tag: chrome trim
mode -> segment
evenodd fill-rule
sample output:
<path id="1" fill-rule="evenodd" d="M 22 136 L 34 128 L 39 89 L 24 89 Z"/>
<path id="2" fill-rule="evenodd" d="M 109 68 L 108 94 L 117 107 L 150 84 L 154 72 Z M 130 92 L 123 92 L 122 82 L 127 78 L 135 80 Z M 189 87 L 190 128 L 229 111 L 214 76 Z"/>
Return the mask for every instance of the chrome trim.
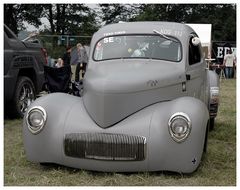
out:
<path id="1" fill-rule="evenodd" d="M 36 134 L 40 133 L 43 128 L 45 125 L 47 118 L 47 114 L 44 108 L 40 106 L 35 106 L 31 108 L 30 108 L 27 113 L 26 117 L 26 121 L 28 128 L 31 133 L 36 135 Z M 30 125 L 29 121 L 29 117 L 32 112 L 40 112 L 42 114 L 43 118 L 43 123 L 39 126 L 32 128 L 34 127 Z"/>
<path id="2" fill-rule="evenodd" d="M 189 135 L 191 131 L 192 125 L 191 121 L 189 117 L 186 113 L 181 112 L 177 112 L 171 116 L 168 122 L 168 127 L 170 135 L 175 142 L 180 143 L 184 141 Z M 176 136 L 173 132 L 171 127 L 172 123 L 175 119 L 176 119 L 179 118 L 183 119 L 187 122 L 188 126 L 188 128 L 186 134 L 182 137 L 180 138 Z"/>
<path id="3" fill-rule="evenodd" d="M 145 160 L 146 156 L 146 137 L 140 136 L 135 136 L 123 134 L 101 133 L 71 133 L 65 135 L 64 142 L 64 152 L 66 156 L 78 158 L 89 159 L 103 160 L 122 161 L 140 161 Z"/>
<path id="4" fill-rule="evenodd" d="M 210 87 L 210 104 L 218 103 L 219 101 L 219 87 Z"/>

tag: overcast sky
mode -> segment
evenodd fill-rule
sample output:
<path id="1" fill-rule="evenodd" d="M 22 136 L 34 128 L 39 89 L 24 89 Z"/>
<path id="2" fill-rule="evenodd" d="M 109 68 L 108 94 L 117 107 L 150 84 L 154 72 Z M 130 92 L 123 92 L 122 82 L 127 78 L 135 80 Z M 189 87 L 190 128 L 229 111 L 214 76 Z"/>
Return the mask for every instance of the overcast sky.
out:
<path id="1" fill-rule="evenodd" d="M 31 25 L 26 22 L 23 22 L 26 27 L 26 30 L 29 31 L 43 30 L 45 28 L 43 27 L 49 28 L 50 26 L 50 24 L 48 20 L 46 19 L 48 18 L 42 18 L 40 19 L 43 24 L 38 28 L 34 27 L 36 26 Z"/>

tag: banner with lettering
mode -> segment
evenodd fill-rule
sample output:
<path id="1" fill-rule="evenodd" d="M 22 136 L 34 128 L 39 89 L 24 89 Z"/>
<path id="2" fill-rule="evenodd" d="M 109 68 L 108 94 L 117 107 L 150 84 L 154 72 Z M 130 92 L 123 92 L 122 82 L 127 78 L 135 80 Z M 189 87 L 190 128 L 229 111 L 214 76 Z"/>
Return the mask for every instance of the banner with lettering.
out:
<path id="1" fill-rule="evenodd" d="M 214 63 L 215 62 L 217 64 L 221 64 L 223 63 L 223 59 L 228 49 L 231 49 L 234 54 L 236 55 L 236 42 L 224 41 L 213 41 L 212 44 L 212 49 L 211 58 L 215 59 Z"/>

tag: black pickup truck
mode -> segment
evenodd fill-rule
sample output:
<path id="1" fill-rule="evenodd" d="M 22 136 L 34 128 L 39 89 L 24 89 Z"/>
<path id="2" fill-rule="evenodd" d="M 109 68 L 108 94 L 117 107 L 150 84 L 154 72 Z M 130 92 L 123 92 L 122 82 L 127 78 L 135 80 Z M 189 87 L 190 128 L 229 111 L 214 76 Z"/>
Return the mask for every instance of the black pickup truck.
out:
<path id="1" fill-rule="evenodd" d="M 12 117 L 23 117 L 24 114 L 28 106 L 35 100 L 36 96 L 42 89 L 45 81 L 44 74 L 44 66 L 47 62 L 46 56 L 46 52 L 40 43 L 34 43 L 26 41 L 22 41 L 18 39 L 16 35 L 4 24 L 4 110 L 6 114 Z"/>

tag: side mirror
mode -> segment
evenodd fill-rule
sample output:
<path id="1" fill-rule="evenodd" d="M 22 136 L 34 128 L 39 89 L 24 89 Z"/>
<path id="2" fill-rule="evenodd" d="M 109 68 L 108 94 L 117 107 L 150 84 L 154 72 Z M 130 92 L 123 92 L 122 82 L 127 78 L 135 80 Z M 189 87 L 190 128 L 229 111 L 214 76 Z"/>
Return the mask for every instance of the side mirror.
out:
<path id="1" fill-rule="evenodd" d="M 192 39 L 192 43 L 194 46 L 198 46 L 200 43 L 200 39 L 197 37 L 193 37 Z"/>

